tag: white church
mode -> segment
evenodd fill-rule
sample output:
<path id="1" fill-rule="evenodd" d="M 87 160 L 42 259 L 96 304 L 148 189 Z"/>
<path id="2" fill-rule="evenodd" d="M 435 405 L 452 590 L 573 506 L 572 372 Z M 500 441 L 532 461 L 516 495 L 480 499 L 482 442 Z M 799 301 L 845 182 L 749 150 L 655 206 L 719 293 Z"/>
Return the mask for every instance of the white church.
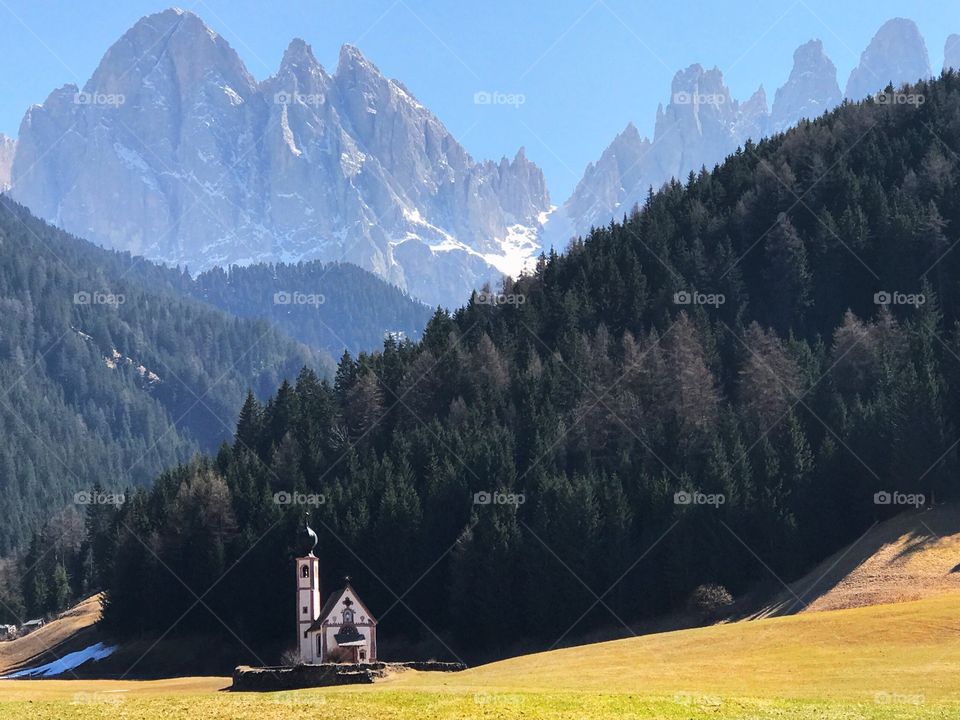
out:
<path id="1" fill-rule="evenodd" d="M 377 621 L 359 598 L 347 579 L 344 588 L 330 595 L 324 603 L 321 596 L 319 559 L 313 553 L 317 543 L 317 534 L 306 524 L 301 549 L 303 556 L 296 559 L 299 662 L 307 664 L 328 663 L 364 663 L 375 662 L 377 658 L 376 627 Z"/>

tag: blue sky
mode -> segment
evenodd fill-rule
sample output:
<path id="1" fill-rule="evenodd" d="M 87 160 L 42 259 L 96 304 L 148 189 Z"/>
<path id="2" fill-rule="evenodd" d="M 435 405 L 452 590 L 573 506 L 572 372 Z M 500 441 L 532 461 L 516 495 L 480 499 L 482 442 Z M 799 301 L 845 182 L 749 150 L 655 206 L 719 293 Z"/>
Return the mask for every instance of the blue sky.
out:
<path id="1" fill-rule="evenodd" d="M 595 160 L 617 132 L 632 120 L 643 134 L 652 134 L 656 105 L 669 99 L 669 83 L 675 71 L 695 62 L 721 68 L 734 96 L 743 100 L 762 83 L 770 100 L 789 73 L 794 48 L 812 38 L 820 38 L 837 68 L 841 88 L 873 34 L 884 21 L 897 15 L 915 20 L 924 34 L 934 71 L 940 70 L 947 35 L 960 32 L 960 4 L 955 0 L 745 0 L 725 2 L 598 0 L 489 0 L 480 3 L 449 0 L 183 0 L 177 5 L 195 12 L 230 42 L 259 80 L 274 72 L 290 39 L 299 36 L 311 44 L 320 62 L 333 70 L 341 43 L 355 44 L 389 76 L 400 79 L 478 159 L 512 156 L 521 145 L 544 170 L 555 203 L 566 199 L 588 162 Z M 172 3 L 146 0 L 59 0 L 0 0 L 0 92 L 0 131 L 15 136 L 26 106 L 42 101 L 52 89 L 68 82 L 83 84 L 107 48 L 141 16 L 164 9 Z M 482 91 L 524 96 L 521 105 L 477 105 L 473 95 Z"/>

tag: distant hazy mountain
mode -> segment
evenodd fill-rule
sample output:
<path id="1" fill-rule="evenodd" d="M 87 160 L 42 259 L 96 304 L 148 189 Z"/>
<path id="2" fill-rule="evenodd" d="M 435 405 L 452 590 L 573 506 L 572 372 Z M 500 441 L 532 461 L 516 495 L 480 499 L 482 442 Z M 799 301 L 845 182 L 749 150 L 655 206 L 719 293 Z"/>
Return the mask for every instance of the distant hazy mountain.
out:
<path id="1" fill-rule="evenodd" d="M 142 19 L 107 51 L 95 73 L 81 90 L 71 84 L 53 92 L 42 105 L 30 108 L 22 121 L 12 173 L 12 195 L 44 218 L 107 247 L 127 250 L 171 264 L 188 264 L 191 270 L 255 262 L 346 261 L 370 270 L 430 304 L 460 305 L 471 289 L 506 272 L 515 273 L 536 250 L 535 236 L 550 202 L 541 171 L 519 151 L 513 160 L 476 162 L 444 127 L 401 83 L 387 78 L 354 47 L 343 46 L 335 73 L 327 73 L 301 39 L 290 44 L 275 75 L 258 84 L 229 44 L 190 12 L 168 10 Z"/>
<path id="2" fill-rule="evenodd" d="M 673 177 L 682 177 L 705 166 L 709 168 L 724 159 L 749 137 L 757 137 L 765 134 L 768 115 L 766 96 L 762 87 L 745 103 L 733 100 L 718 68 L 707 70 L 697 63 L 674 76 L 668 105 L 658 107 L 653 141 L 641 137 L 632 123 L 617 136 L 598 161 L 588 166 L 582 179 L 569 199 L 549 217 L 542 236 L 544 246 L 562 249 L 572 235 L 585 233 L 592 226 L 603 225 L 629 211 L 634 204 L 642 202 L 651 186 L 656 188 Z"/>
<path id="3" fill-rule="evenodd" d="M 852 100 L 859 100 L 882 89 L 892 83 L 894 87 L 928 78 L 932 76 L 926 45 L 914 21 L 902 18 L 888 20 L 878 31 L 862 54 L 858 66 L 853 69 L 847 83 L 845 96 Z"/>
<path id="4" fill-rule="evenodd" d="M 600 226 L 629 212 L 633 205 L 643 201 L 651 187 L 656 189 L 672 178 L 684 179 L 689 172 L 712 167 L 750 138 L 756 141 L 771 133 L 782 132 L 805 118 L 814 118 L 837 106 L 843 100 L 834 63 L 825 55 L 821 41 L 812 40 L 795 50 L 791 73 L 785 84 L 776 91 L 772 110 L 768 112 L 762 87 L 747 102 L 739 103 L 730 96 L 719 69 L 705 70 L 698 64 L 676 74 L 671 87 L 671 102 L 664 108 L 658 107 L 653 142 L 641 136 L 632 123 L 611 142 L 598 161 L 589 165 L 570 198 L 550 214 L 541 237 L 545 247 L 563 248 L 572 236 L 586 234 L 592 226 Z M 858 100 L 879 91 L 892 82 L 895 86 L 931 75 L 925 44 L 914 22 L 895 18 L 882 26 L 862 56 L 847 85 L 847 97 Z M 960 65 L 960 40 L 947 48 L 947 62 Z"/>
<path id="5" fill-rule="evenodd" d="M 12 166 L 16 147 L 16 142 L 0 132 L 0 193 L 9 189 Z"/>
<path id="6" fill-rule="evenodd" d="M 944 69 L 952 68 L 955 69 L 960 69 L 960 34 L 951 34 L 948 38 L 945 44 L 944 57 Z"/>
<path id="7" fill-rule="evenodd" d="M 776 93 L 769 124 L 769 130 L 774 133 L 784 131 L 802 119 L 816 117 L 839 104 L 842 100 L 842 94 L 837 81 L 837 72 L 835 64 L 825 55 L 821 40 L 812 40 L 798 48 L 793 55 L 793 67 L 786 83 Z"/>

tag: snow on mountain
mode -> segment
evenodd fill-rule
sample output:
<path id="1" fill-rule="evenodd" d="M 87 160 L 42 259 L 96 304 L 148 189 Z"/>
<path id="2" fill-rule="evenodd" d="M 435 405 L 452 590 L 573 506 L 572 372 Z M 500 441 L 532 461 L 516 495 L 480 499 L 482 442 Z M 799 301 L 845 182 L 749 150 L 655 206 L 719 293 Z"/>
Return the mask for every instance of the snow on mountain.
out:
<path id="1" fill-rule="evenodd" d="M 65 86 L 25 113 L 12 172 L 13 195 L 39 215 L 97 243 L 198 271 L 218 265 L 315 259 L 349 261 L 374 272 L 430 304 L 459 305 L 473 289 L 506 273 L 517 274 L 536 255 L 535 236 L 550 203 L 542 173 L 520 150 L 512 160 L 476 162 L 436 118 L 399 82 L 385 77 L 356 47 L 343 46 L 335 73 L 326 72 L 303 39 L 292 40 L 275 75 L 258 84 L 229 44 L 190 12 L 168 10 L 142 19 L 109 49 L 85 87 Z"/>

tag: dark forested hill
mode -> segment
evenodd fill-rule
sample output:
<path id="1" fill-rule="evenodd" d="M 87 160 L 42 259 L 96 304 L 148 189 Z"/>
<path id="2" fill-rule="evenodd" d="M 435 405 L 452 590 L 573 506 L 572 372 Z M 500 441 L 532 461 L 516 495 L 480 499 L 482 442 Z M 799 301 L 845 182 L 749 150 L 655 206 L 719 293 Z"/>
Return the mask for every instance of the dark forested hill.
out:
<path id="1" fill-rule="evenodd" d="M 188 290 L 194 296 L 238 316 L 267 319 L 290 336 L 313 347 L 325 350 L 338 357 L 345 349 L 353 354 L 378 348 L 387 333 L 417 340 L 430 317 L 430 309 L 368 271 L 347 263 L 324 263 L 316 261 L 296 264 L 258 265 L 211 270 L 200 274 Z"/>
<path id="2" fill-rule="evenodd" d="M 127 277 L 130 258 L 99 249 L 47 225 L 8 199 L 0 197 L 0 438 L 0 554 L 6 554 L 45 519 L 73 502 L 74 494 L 98 482 L 111 489 L 150 482 L 161 470 L 186 459 L 198 450 L 211 450 L 230 433 L 248 388 L 265 397 L 285 377 L 294 377 L 302 366 L 328 367 L 329 360 L 283 336 L 265 322 L 238 319 L 190 299 L 148 289 L 140 279 Z M 155 269 L 158 277 L 172 271 Z"/>
<path id="3" fill-rule="evenodd" d="M 679 608 L 702 583 L 722 583 L 736 596 L 763 580 L 790 579 L 889 513 L 957 494 L 955 441 L 960 423 L 960 337 L 957 333 L 960 221 L 960 76 L 950 75 L 836 111 L 758 145 L 749 145 L 714 170 L 666 187 L 622 223 L 599 229 L 493 296 L 476 297 L 452 316 L 437 312 L 419 343 L 387 341 L 381 353 L 343 359 L 332 385 L 307 372 L 264 405 L 248 399 L 232 445 L 214 458 L 173 471 L 93 531 L 98 576 L 110 593 L 104 623 L 117 634 L 162 633 L 185 611 L 177 631 L 226 626 L 260 649 L 290 632 L 289 560 L 294 519 L 307 509 L 319 533 L 326 588 L 347 572 L 380 622 L 381 637 L 426 639 L 442 654 L 494 655 L 526 642 L 547 646 L 598 625 L 614 625 Z M 206 597 L 203 607 L 138 551 L 136 537 L 150 537 L 165 566 Z M 282 490 L 316 494 L 313 505 L 277 504 L 272 495 Z"/>
<path id="4" fill-rule="evenodd" d="M 378 349 L 386 334 L 415 339 L 419 337 L 431 313 L 429 308 L 373 274 L 349 263 L 304 262 L 293 264 L 265 264 L 209 270 L 193 278 L 187 271 L 168 268 L 125 253 L 111 253 L 110 260 L 128 279 L 154 291 L 189 296 L 240 317 L 268 320 L 292 338 L 337 358 L 346 350 L 353 353 Z"/>

